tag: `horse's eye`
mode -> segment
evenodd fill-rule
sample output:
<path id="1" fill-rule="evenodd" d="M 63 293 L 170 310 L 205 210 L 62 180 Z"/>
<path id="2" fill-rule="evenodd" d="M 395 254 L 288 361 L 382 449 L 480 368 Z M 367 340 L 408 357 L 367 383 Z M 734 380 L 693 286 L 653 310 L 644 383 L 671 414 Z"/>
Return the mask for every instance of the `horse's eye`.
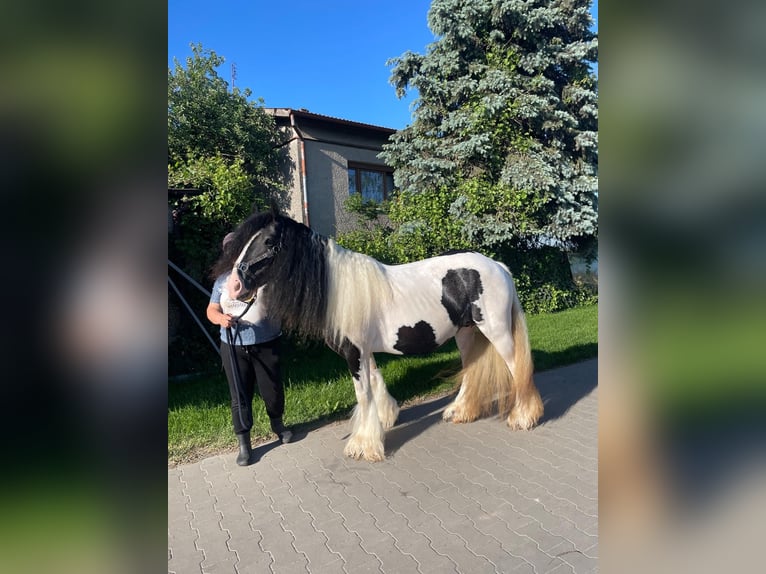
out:
<path id="1" fill-rule="evenodd" d="M 273 245 L 273 239 L 269 238 L 267 238 L 264 243 L 265 243 L 265 245 L 270 247 L 271 246 Z"/>

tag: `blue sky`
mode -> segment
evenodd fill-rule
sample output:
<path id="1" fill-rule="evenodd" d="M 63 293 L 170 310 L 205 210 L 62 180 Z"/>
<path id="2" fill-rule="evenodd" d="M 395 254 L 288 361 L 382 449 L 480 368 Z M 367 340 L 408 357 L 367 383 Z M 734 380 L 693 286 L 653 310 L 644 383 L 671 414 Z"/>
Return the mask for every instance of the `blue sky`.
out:
<path id="1" fill-rule="evenodd" d="M 227 62 L 218 70 L 221 76 L 231 83 L 231 62 L 236 66 L 236 86 L 251 89 L 254 97 L 262 97 L 267 107 L 305 108 L 312 112 L 401 130 L 411 122 L 410 104 L 417 97 L 413 92 L 400 101 L 389 83 L 390 69 L 385 62 L 408 51 L 424 53 L 427 45 L 435 40 L 427 24 L 427 13 L 432 0 L 293 0 L 289 2 L 242 0 L 168 0 L 168 65 L 172 67 L 174 57 L 183 63 L 191 54 L 190 43 L 198 43 L 224 57 Z M 594 0 L 594 20 L 599 0 Z"/>

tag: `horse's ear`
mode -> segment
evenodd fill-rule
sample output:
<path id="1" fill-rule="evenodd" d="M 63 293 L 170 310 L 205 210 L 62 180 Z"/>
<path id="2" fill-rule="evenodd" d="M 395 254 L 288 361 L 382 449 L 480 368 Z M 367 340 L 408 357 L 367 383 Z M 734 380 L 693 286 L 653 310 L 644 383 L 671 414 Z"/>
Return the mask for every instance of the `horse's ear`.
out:
<path id="1" fill-rule="evenodd" d="M 279 210 L 279 206 L 275 198 L 272 197 L 270 200 L 270 212 L 272 216 L 272 218 L 275 218 L 280 214 Z"/>

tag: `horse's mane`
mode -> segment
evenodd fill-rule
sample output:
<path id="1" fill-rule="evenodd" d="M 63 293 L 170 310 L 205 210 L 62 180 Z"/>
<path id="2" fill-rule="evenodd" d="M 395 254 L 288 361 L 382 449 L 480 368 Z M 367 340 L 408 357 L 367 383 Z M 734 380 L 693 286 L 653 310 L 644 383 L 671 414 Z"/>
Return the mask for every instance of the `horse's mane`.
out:
<path id="1" fill-rule="evenodd" d="M 267 285 L 264 291 L 269 311 L 281 319 L 283 328 L 300 335 L 312 338 L 323 338 L 325 334 L 325 322 L 327 306 L 327 288 L 328 280 L 326 260 L 327 239 L 317 234 L 306 226 L 284 216 L 274 215 L 275 219 L 281 224 L 281 247 L 268 269 L 267 276 Z"/>
<path id="2" fill-rule="evenodd" d="M 386 277 L 383 265 L 372 257 L 345 249 L 329 238 L 327 251 L 328 277 L 326 336 L 337 344 L 341 343 L 344 338 L 348 338 L 353 344 L 360 345 L 367 339 L 370 326 L 382 309 L 388 306 L 393 296 L 391 286 Z"/>

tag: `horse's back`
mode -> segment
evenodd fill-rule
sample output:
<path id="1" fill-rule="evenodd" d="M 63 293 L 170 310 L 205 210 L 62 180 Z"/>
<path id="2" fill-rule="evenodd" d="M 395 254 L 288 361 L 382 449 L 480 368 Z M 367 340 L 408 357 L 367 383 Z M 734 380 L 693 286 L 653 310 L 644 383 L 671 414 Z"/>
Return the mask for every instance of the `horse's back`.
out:
<path id="1" fill-rule="evenodd" d="M 449 284 L 463 283 L 465 287 L 478 289 L 480 294 L 485 288 L 496 289 L 500 286 L 507 288 L 512 282 L 510 272 L 506 266 L 478 252 L 467 251 L 450 253 L 414 262 L 391 266 L 384 266 L 385 272 L 394 289 L 417 290 L 429 291 L 429 287 L 441 291 Z"/>
<path id="2" fill-rule="evenodd" d="M 416 273 L 432 272 L 441 270 L 446 271 L 450 269 L 467 268 L 472 268 L 480 271 L 492 271 L 498 269 L 507 269 L 503 264 L 478 252 L 472 251 L 452 251 L 436 256 L 412 262 L 395 265 L 384 266 L 387 272 Z"/>

